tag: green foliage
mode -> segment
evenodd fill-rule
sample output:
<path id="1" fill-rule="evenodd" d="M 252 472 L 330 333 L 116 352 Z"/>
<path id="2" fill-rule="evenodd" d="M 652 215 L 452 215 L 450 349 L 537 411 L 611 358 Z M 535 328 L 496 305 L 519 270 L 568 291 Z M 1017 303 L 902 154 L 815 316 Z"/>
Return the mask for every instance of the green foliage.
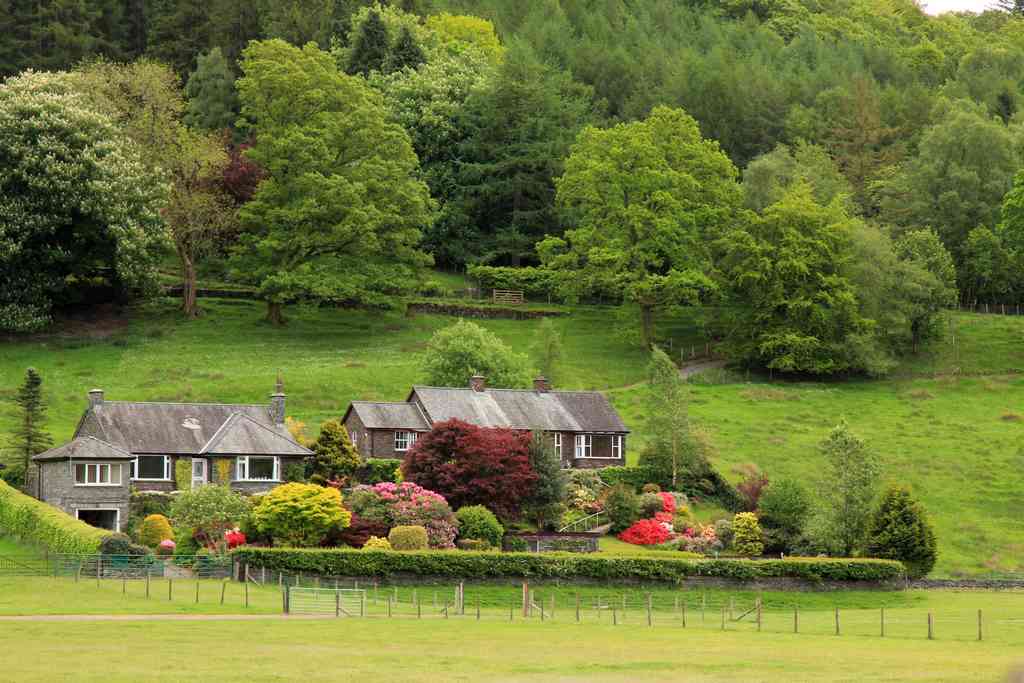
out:
<path id="1" fill-rule="evenodd" d="M 387 59 L 387 66 L 390 71 L 399 71 L 403 69 L 415 69 L 426 61 L 426 56 L 408 27 L 403 27 Z"/>
<path id="2" fill-rule="evenodd" d="M 0 157 L 10 160 L 0 166 L 0 196 L 18 197 L 18 201 L 3 203 L 0 215 L 0 330 L 35 331 L 48 323 L 52 307 L 76 293 L 72 284 L 106 278 L 123 292 L 154 286 L 155 264 L 165 243 L 165 234 L 158 211 L 166 188 L 146 167 L 135 144 L 127 139 L 97 104 L 76 90 L 69 75 L 30 72 L 0 83 Z"/>
<path id="3" fill-rule="evenodd" d="M 551 383 L 557 385 L 558 381 L 559 366 L 563 356 L 563 347 L 561 335 L 555 323 L 551 318 L 545 317 L 539 323 L 535 342 L 531 348 L 534 362 L 541 375 Z"/>
<path id="4" fill-rule="evenodd" d="M 493 513 L 482 505 L 463 506 L 455 513 L 459 523 L 459 539 L 471 539 L 483 541 L 493 547 L 500 547 L 502 538 L 504 534 L 504 528 Z"/>
<path id="5" fill-rule="evenodd" d="M 353 47 L 348 56 L 346 72 L 350 74 L 360 74 L 366 77 L 372 71 L 383 72 L 389 59 L 390 47 L 390 42 L 387 30 L 378 11 L 370 11 L 366 19 L 359 25 Z"/>
<path id="6" fill-rule="evenodd" d="M 393 550 L 388 539 L 375 536 L 370 536 L 362 547 L 362 550 L 377 551 L 384 551 Z"/>
<path id="7" fill-rule="evenodd" d="M 385 577 L 395 575 L 411 575 L 473 579 L 520 577 L 559 579 L 587 579 L 679 582 L 695 576 L 742 580 L 775 577 L 789 577 L 818 583 L 835 581 L 894 582 L 904 577 L 904 568 L 899 562 L 888 560 L 808 558 L 778 560 L 710 559 L 676 559 L 669 556 L 648 557 L 606 557 L 593 554 L 569 553 L 505 553 L 432 551 L 399 553 L 369 553 L 348 549 L 272 549 L 245 547 L 232 552 L 240 562 L 277 571 L 310 573 L 331 576 Z"/>
<path id="8" fill-rule="evenodd" d="M 124 556 L 131 555 L 140 556 L 148 554 L 149 550 L 147 547 L 135 544 L 131 542 L 131 538 L 126 534 L 122 533 L 108 533 L 101 541 L 99 545 L 98 552 L 103 555 L 113 555 Z"/>
<path id="9" fill-rule="evenodd" d="M 322 300 L 387 304 L 392 294 L 410 288 L 414 269 L 429 263 L 430 258 L 415 248 L 424 227 L 430 224 L 433 205 L 426 185 L 417 179 L 418 163 L 406 132 L 388 120 L 382 99 L 359 78 L 340 73 L 329 55 L 309 44 L 300 49 L 277 40 L 250 43 L 242 62 L 243 77 L 237 81 L 245 130 L 255 135 L 256 141 L 246 154 L 266 172 L 253 198 L 240 210 L 245 232 L 234 255 L 234 272 L 240 279 L 258 284 L 260 296 L 268 302 L 268 318 L 274 324 L 282 323 L 281 305 L 294 300 Z M 295 164 L 301 164 L 302 173 L 294 173 Z"/>
<path id="10" fill-rule="evenodd" d="M 344 0 L 257 0 L 256 5 L 262 37 L 282 39 L 296 46 L 302 46 L 313 41 L 322 48 L 327 48 L 335 31 L 334 22 L 345 6 L 350 4 Z"/>
<path id="11" fill-rule="evenodd" d="M 400 525 L 391 529 L 389 533 L 388 540 L 391 545 L 392 549 L 400 551 L 419 551 L 426 550 L 428 546 L 428 541 L 426 529 L 422 526 Z"/>
<path id="12" fill-rule="evenodd" d="M 853 433 L 844 418 L 821 444 L 820 448 L 825 458 L 825 467 L 820 494 L 823 503 L 817 541 L 823 545 L 845 556 L 850 556 L 863 548 L 868 531 L 879 481 L 880 469 L 877 455 L 860 437 Z"/>
<path id="13" fill-rule="evenodd" d="M 306 481 L 305 464 L 294 462 L 287 465 L 284 469 L 283 480 L 287 483 L 305 483 Z"/>
<path id="14" fill-rule="evenodd" d="M 647 413 L 646 428 L 648 439 L 647 444 L 641 455 L 640 464 L 658 473 L 654 481 L 668 483 L 673 490 L 677 488 L 683 472 L 704 469 L 704 455 L 701 445 L 691 432 L 688 411 L 689 393 L 677 367 L 664 351 L 654 347 L 648 369 Z"/>
<path id="15" fill-rule="evenodd" d="M 185 121 L 189 126 L 210 131 L 219 131 L 232 128 L 238 113 L 238 99 L 234 84 L 234 78 L 227 61 L 219 47 L 214 47 L 208 53 L 198 55 L 196 68 L 189 77 L 184 89 L 184 94 L 188 101 Z"/>
<path id="16" fill-rule="evenodd" d="M 789 190 L 797 184 L 804 183 L 809 186 L 815 202 L 825 207 L 837 198 L 849 197 L 852 193 L 852 188 L 826 150 L 819 146 L 800 140 L 793 148 L 781 143 L 773 150 L 754 159 L 743 171 L 744 204 L 747 208 L 760 212 L 781 200 Z"/>
<path id="17" fill-rule="evenodd" d="M 488 385 L 498 388 L 517 388 L 529 386 L 531 379 L 526 356 L 515 352 L 493 333 L 473 322 L 461 320 L 456 323 L 437 331 L 430 340 L 421 362 L 428 384 L 434 386 L 466 387 L 473 375 L 485 375 Z"/>
<path id="18" fill-rule="evenodd" d="M 618 533 L 626 529 L 639 519 L 641 514 L 640 499 L 636 494 L 633 487 L 621 483 L 613 486 L 607 494 L 604 503 L 604 509 L 608 516 L 611 524 L 610 533 Z"/>
<path id="19" fill-rule="evenodd" d="M 191 463 L 188 458 L 179 458 L 175 461 L 174 476 L 176 489 L 180 491 L 188 491 L 191 487 L 191 476 L 192 474 Z"/>
<path id="20" fill-rule="evenodd" d="M 738 555 L 749 557 L 757 557 L 761 555 L 764 547 L 762 531 L 756 515 L 751 512 L 739 512 L 732 519 L 733 549 Z"/>
<path id="21" fill-rule="evenodd" d="M 175 529 L 187 530 L 207 548 L 216 549 L 224 545 L 224 532 L 239 526 L 249 514 L 249 503 L 240 495 L 232 491 L 227 485 L 209 484 L 190 490 L 180 490 L 170 507 L 169 516 Z"/>
<path id="22" fill-rule="evenodd" d="M 400 470 L 402 460 L 396 459 L 368 458 L 356 471 L 355 478 L 360 484 L 373 485 L 378 483 L 387 482 L 399 483 L 401 479 Z"/>
<path id="23" fill-rule="evenodd" d="M 361 458 L 351 441 L 347 431 L 338 419 L 332 419 L 321 424 L 319 436 L 312 449 L 315 453 L 313 465 L 313 475 L 319 478 L 324 482 L 339 479 L 347 479 L 353 475 L 361 463 Z"/>
<path id="24" fill-rule="evenodd" d="M 902 561 L 910 578 L 925 577 L 934 567 L 937 557 L 935 534 L 927 514 L 919 502 L 913 499 L 908 489 L 894 486 L 883 494 L 880 504 L 871 521 L 866 551 L 869 556 Z"/>
<path id="25" fill-rule="evenodd" d="M 342 529 L 348 526 L 352 514 L 342 506 L 342 498 L 338 489 L 331 487 L 322 487 L 314 484 L 288 483 L 276 487 L 262 497 L 253 509 L 252 518 L 258 530 L 271 536 L 276 543 L 297 547 L 318 546 L 332 529 Z"/>
<path id="26" fill-rule="evenodd" d="M 28 543 L 36 545 L 53 553 L 84 554 L 93 554 L 97 552 L 101 541 L 111 532 L 95 528 L 70 516 L 54 507 L 23 494 L 5 483 L 0 481 L 0 530 L 6 535 L 14 536 Z"/>
<path id="27" fill-rule="evenodd" d="M 169 513 L 170 504 L 173 499 L 170 493 L 158 491 L 133 491 L 130 495 L 128 520 L 124 527 L 125 532 L 134 538 L 138 538 L 138 529 L 143 520 L 150 515 L 161 515 L 166 517 Z"/>
<path id="28" fill-rule="evenodd" d="M 13 450 L 18 454 L 20 471 L 22 478 L 29 470 L 32 456 L 43 452 L 52 446 L 53 440 L 49 433 L 45 431 L 47 404 L 42 391 L 42 378 L 34 368 L 26 368 L 24 381 L 18 388 L 12 399 L 12 403 L 16 406 L 16 423 L 9 442 Z"/>
<path id="29" fill-rule="evenodd" d="M 494 289 L 522 290 L 525 297 L 549 297 L 556 292 L 556 275 L 553 271 L 543 268 L 529 266 L 513 267 L 491 266 L 474 264 L 467 267 L 467 276 L 477 281 L 482 292 L 486 293 Z"/>
<path id="30" fill-rule="evenodd" d="M 566 497 L 568 482 L 568 477 L 559 456 L 555 450 L 550 438 L 535 432 L 529 446 L 530 467 L 537 476 L 537 482 L 530 494 L 523 503 L 524 516 L 534 522 L 539 530 L 553 530 L 565 510 L 564 502 Z"/>
<path id="31" fill-rule="evenodd" d="M 961 284 L 963 299 L 971 305 L 981 302 L 1000 302 L 1013 292 L 1016 279 L 1016 272 L 1015 256 L 1006 247 L 1000 234 L 985 227 L 981 226 L 970 231 L 963 245 L 958 278 Z"/>
<path id="32" fill-rule="evenodd" d="M 640 518 L 652 518 L 657 513 L 662 511 L 663 507 L 663 502 L 660 496 L 652 492 L 644 492 L 639 497 Z"/>
<path id="33" fill-rule="evenodd" d="M 140 544 L 152 548 L 158 546 L 162 541 L 174 538 L 174 534 L 169 521 L 163 514 L 152 514 L 144 518 L 137 531 L 137 536 Z"/>
<path id="34" fill-rule="evenodd" d="M 803 485 L 795 479 L 785 478 L 771 482 L 760 497 L 758 512 L 760 521 L 767 532 L 771 532 L 776 545 L 769 549 L 789 553 L 793 552 L 801 538 L 812 507 L 809 494 Z"/>

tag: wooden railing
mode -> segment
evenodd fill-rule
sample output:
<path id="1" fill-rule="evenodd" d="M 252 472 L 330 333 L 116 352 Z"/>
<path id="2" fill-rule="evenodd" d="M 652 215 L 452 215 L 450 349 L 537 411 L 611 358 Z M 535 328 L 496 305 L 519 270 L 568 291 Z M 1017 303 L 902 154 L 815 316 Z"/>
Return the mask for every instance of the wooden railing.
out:
<path id="1" fill-rule="evenodd" d="M 520 305 L 524 303 L 524 292 L 520 290 L 502 290 L 496 289 L 492 291 L 492 297 L 493 303 L 511 305 Z"/>

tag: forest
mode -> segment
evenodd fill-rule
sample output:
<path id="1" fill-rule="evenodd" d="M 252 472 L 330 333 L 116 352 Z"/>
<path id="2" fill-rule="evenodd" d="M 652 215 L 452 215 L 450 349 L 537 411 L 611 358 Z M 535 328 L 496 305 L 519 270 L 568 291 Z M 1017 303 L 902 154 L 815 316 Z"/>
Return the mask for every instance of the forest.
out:
<path id="1" fill-rule="evenodd" d="M 981 13 L 929 15 L 911 0 L 409 0 L 381 3 L 352 0 L 14 0 L 0 6 L 5 33 L 0 52 L 0 330 L 21 334 L 46 328 L 61 310 L 102 299 L 139 297 L 155 291 L 157 264 L 174 258 L 184 281 L 183 313 L 198 316 L 197 273 L 255 288 L 273 324 L 284 324 L 286 307 L 302 301 L 381 307 L 431 286 L 431 267 L 467 273 L 483 285 L 509 287 L 557 301 L 619 303 L 633 320 L 638 344 L 657 345 L 656 318 L 685 306 L 705 309 L 709 332 L 736 362 L 784 373 L 880 375 L 944 335 L 943 312 L 960 304 L 1019 303 L 1024 293 L 1024 101 L 1024 18 L 1015 4 Z"/>

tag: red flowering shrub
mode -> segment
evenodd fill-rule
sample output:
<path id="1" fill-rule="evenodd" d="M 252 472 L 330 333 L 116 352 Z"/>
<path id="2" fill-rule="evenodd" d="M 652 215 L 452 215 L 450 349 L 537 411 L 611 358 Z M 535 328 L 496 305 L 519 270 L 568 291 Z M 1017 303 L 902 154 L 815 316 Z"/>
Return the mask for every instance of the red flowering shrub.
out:
<path id="1" fill-rule="evenodd" d="M 385 522 L 359 515 L 353 512 L 349 525 L 338 532 L 329 534 L 327 545 L 335 545 L 339 542 L 354 548 L 362 548 L 371 536 L 385 538 L 391 527 Z"/>
<path id="2" fill-rule="evenodd" d="M 246 544 L 246 535 L 237 528 L 236 529 L 225 532 L 225 539 L 228 549 L 232 549 Z"/>
<path id="3" fill-rule="evenodd" d="M 631 544 L 640 545 L 656 545 L 669 541 L 672 535 L 662 522 L 655 519 L 643 519 L 636 522 L 626 530 L 619 534 L 618 538 L 623 541 Z"/>
<path id="4" fill-rule="evenodd" d="M 533 492 L 538 477 L 531 467 L 529 456 L 530 433 L 496 428 L 482 428 L 454 419 L 435 425 L 431 431 L 420 437 L 408 452 L 401 467 L 404 479 L 442 495 L 455 510 L 468 505 L 483 505 L 503 519 L 518 518 L 522 502 Z"/>
<path id="5" fill-rule="evenodd" d="M 673 516 L 676 509 L 676 503 L 674 495 L 668 492 L 661 492 L 657 494 L 662 499 L 663 507 L 663 512 Z"/>

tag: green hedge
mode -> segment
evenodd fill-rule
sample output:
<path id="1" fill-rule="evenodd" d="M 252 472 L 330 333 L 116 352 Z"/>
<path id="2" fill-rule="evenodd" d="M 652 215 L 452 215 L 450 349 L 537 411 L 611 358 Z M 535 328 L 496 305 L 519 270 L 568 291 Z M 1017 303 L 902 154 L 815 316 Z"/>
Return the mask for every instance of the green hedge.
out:
<path id="1" fill-rule="evenodd" d="M 794 558 L 779 560 L 642 558 L 636 557 L 606 557 L 565 553 L 495 553 L 464 551 L 391 552 L 342 549 L 241 548 L 232 552 L 240 562 L 283 572 L 305 572 L 331 576 L 382 577 L 399 574 L 476 579 L 515 577 L 558 579 L 641 580 L 679 582 L 691 577 L 711 577 L 742 580 L 785 577 L 815 581 L 884 582 L 904 578 L 904 568 L 900 562 L 888 560 L 813 558 Z"/>
<path id="2" fill-rule="evenodd" d="M 552 271 L 535 267 L 509 267 L 472 265 L 467 268 L 467 275 L 478 282 L 481 290 L 485 293 L 493 289 L 522 290 L 527 297 L 543 297 L 554 296 L 556 292 L 556 282 Z"/>
<path id="3" fill-rule="evenodd" d="M 356 480 L 362 484 L 372 485 L 384 482 L 398 482 L 398 471 L 403 460 L 398 459 L 368 458 L 365 462 L 360 465 L 356 472 Z"/>
<path id="4" fill-rule="evenodd" d="M 14 537 L 57 553 L 82 554 L 93 554 L 98 552 L 101 540 L 112 532 L 93 527 L 70 516 L 54 507 L 26 495 L 0 481 L 0 534 Z"/>
<path id="5" fill-rule="evenodd" d="M 657 484 L 665 491 L 675 490 L 701 497 L 714 497 L 726 510 L 737 511 L 742 509 L 742 503 L 735 488 L 714 469 L 709 470 L 699 479 L 687 477 L 674 488 L 667 479 L 652 468 L 641 466 L 609 466 L 598 470 L 601 479 L 610 486 L 623 483 L 639 491 L 644 484 L 651 483 Z"/>

